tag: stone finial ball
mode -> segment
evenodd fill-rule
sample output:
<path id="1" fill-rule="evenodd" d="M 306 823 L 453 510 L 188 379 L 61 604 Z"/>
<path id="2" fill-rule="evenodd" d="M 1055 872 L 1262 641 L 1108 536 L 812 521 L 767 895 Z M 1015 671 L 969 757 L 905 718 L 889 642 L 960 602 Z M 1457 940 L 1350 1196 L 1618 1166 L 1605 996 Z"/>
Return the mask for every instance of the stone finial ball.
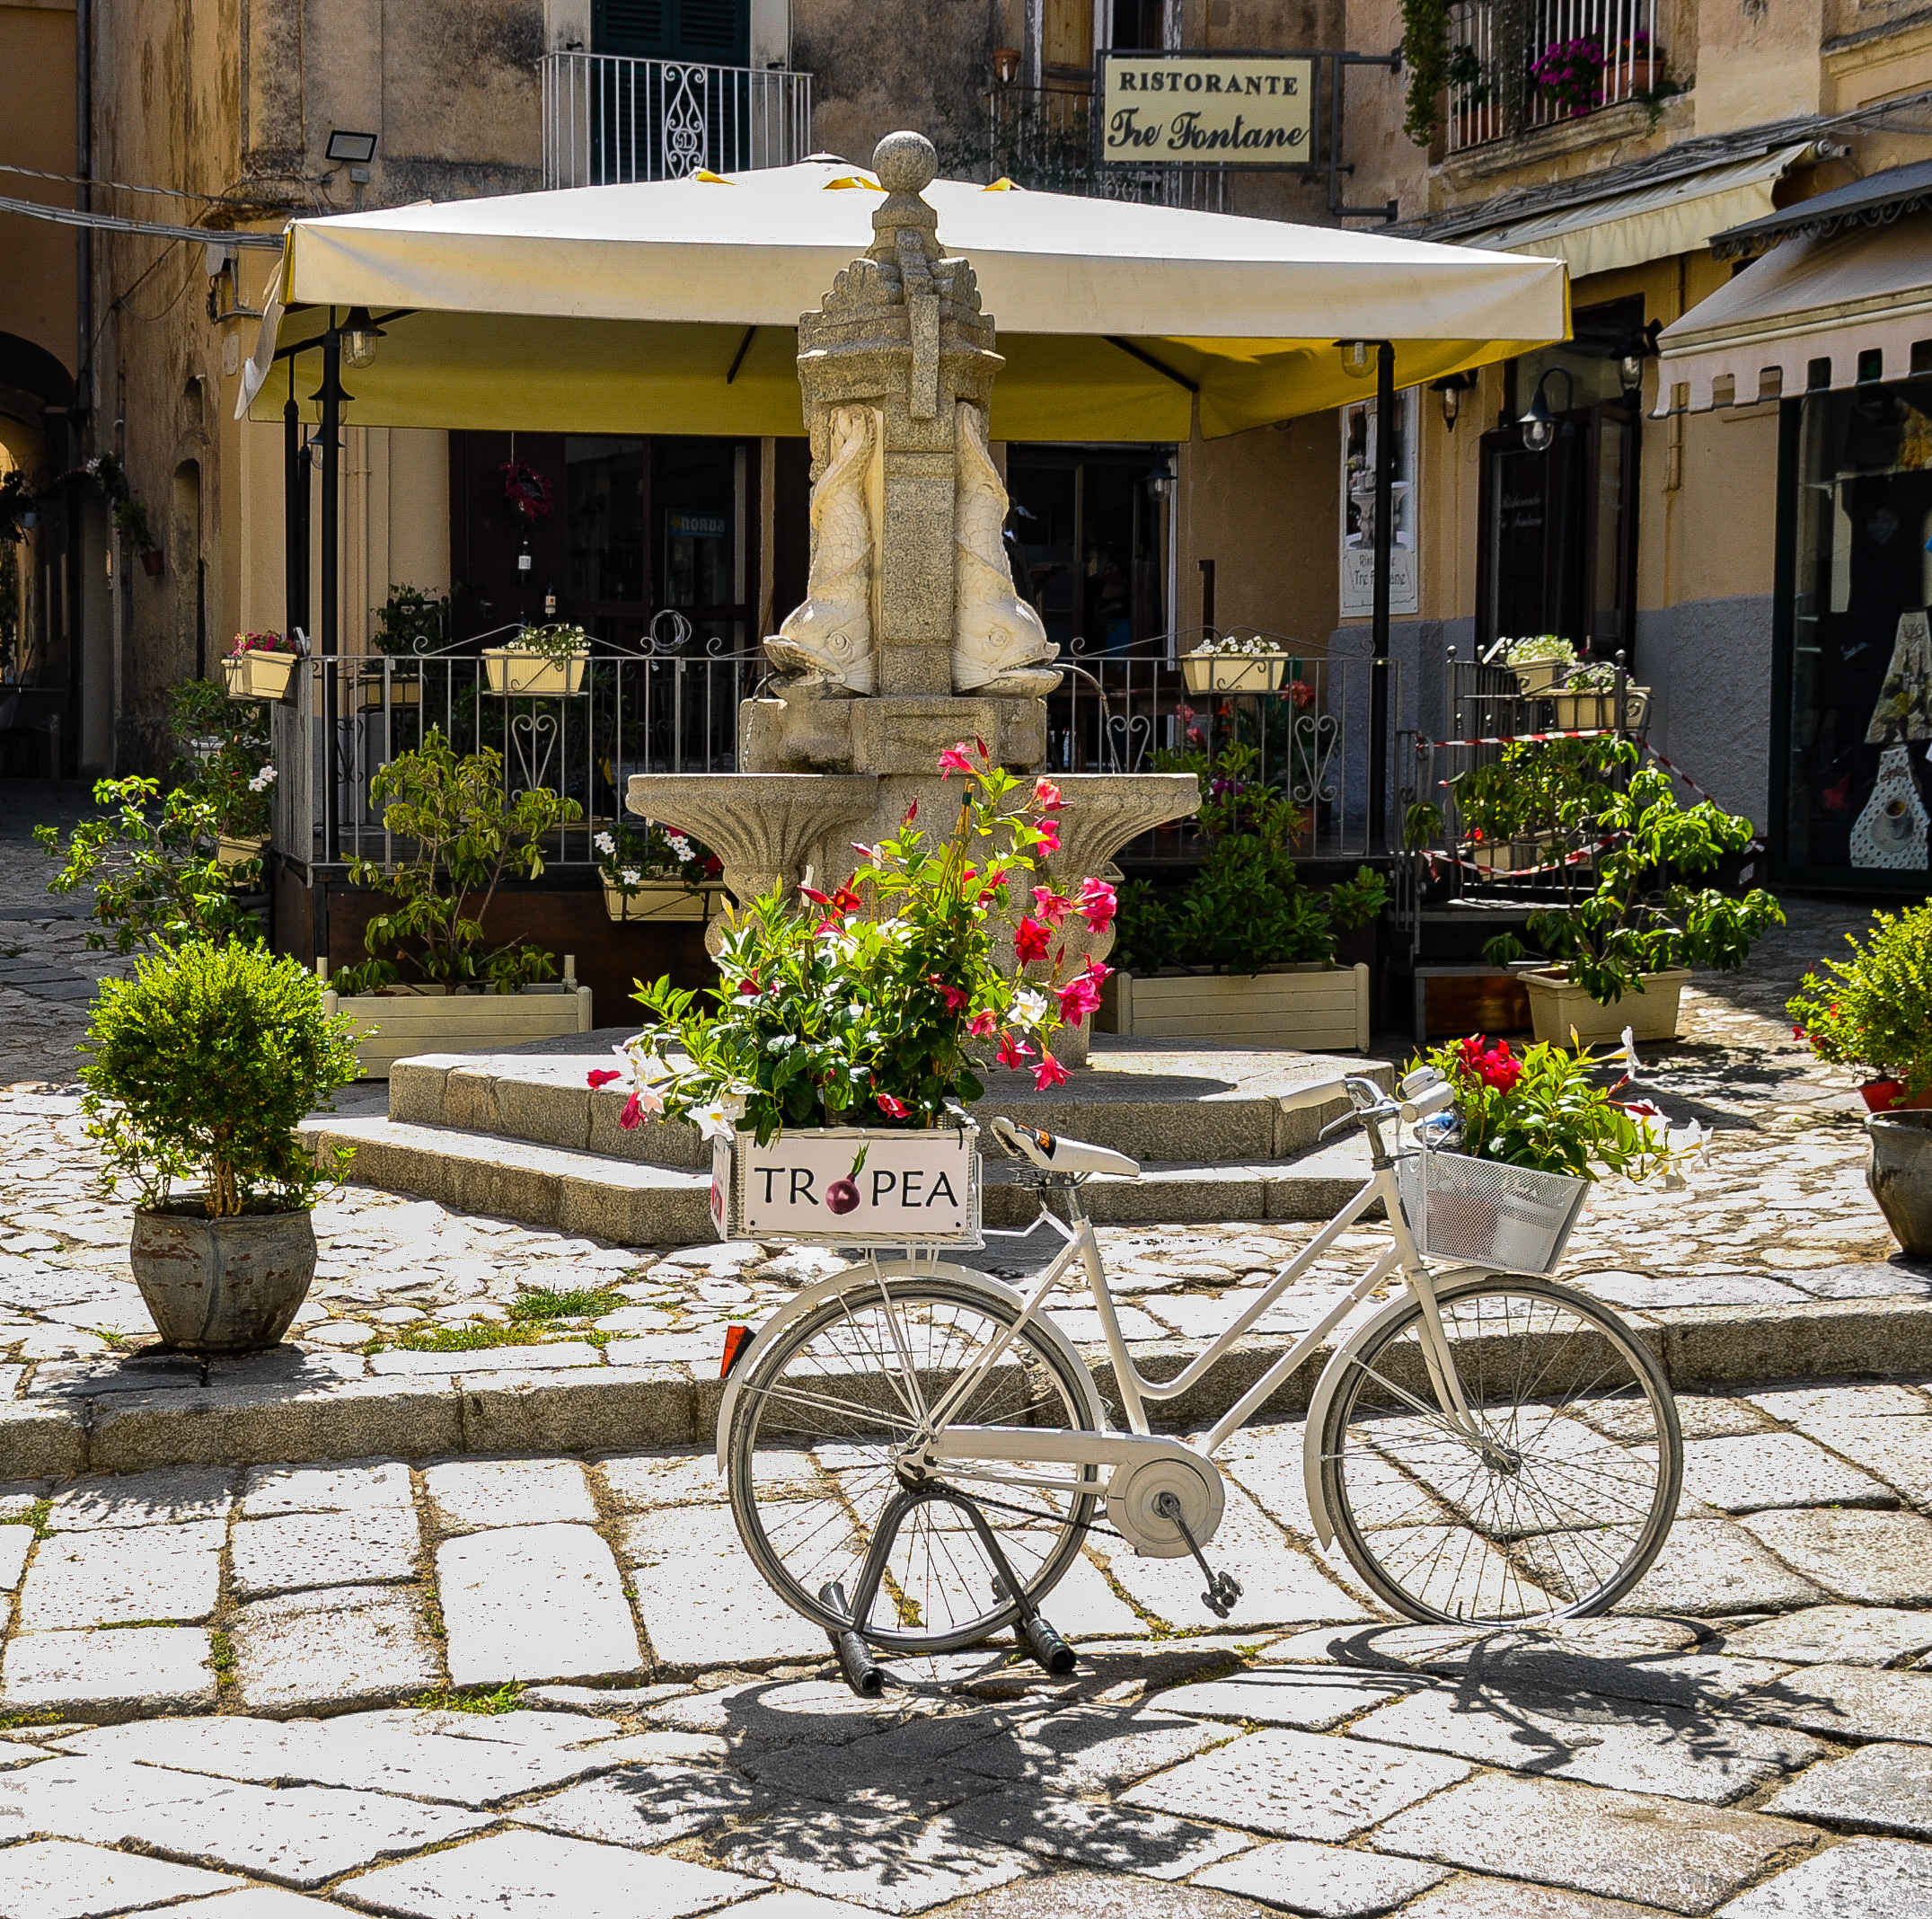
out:
<path id="1" fill-rule="evenodd" d="M 877 144 L 872 159 L 873 171 L 883 187 L 894 193 L 918 194 L 931 181 L 937 172 L 938 160 L 934 145 L 923 136 L 914 131 L 898 131 L 887 136 Z"/>

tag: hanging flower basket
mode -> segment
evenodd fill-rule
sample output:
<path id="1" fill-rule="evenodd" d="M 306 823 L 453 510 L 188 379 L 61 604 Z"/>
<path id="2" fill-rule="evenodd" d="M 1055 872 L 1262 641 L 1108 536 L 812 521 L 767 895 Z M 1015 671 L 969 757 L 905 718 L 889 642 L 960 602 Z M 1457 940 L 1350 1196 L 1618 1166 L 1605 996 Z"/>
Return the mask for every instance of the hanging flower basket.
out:
<path id="1" fill-rule="evenodd" d="M 254 648 L 227 656 L 222 662 L 227 696 L 231 699 L 268 703 L 280 701 L 287 694 L 290 677 L 299 657 L 294 652 Z"/>
<path id="2" fill-rule="evenodd" d="M 588 650 L 558 659 L 517 647 L 483 649 L 481 655 L 486 669 L 489 693 L 498 697 L 529 696 L 550 697 L 575 695 L 582 691 Z"/>
<path id="3" fill-rule="evenodd" d="M 628 889 L 606 882 L 603 890 L 608 916 L 616 923 L 707 923 L 719 908 L 723 889 L 711 887 L 691 888 L 675 880 L 647 880 Z"/>
<path id="4" fill-rule="evenodd" d="M 1289 656 L 1283 652 L 1262 649 L 1250 643 L 1222 641 L 1202 647 L 1180 658 L 1185 683 L 1189 693 L 1258 693 L 1275 690 L 1281 685 Z"/>

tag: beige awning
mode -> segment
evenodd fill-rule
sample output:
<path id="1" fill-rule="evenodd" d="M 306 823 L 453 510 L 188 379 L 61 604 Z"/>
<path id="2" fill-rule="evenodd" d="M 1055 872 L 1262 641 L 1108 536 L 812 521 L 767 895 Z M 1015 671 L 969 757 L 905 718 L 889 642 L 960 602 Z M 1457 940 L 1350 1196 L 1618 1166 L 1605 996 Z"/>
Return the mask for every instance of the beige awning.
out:
<path id="1" fill-rule="evenodd" d="M 293 379 L 275 351 L 320 331 L 327 307 L 396 311 L 371 366 L 344 372 L 355 424 L 576 431 L 796 434 L 802 430 L 794 327 L 871 239 L 870 216 L 880 190 L 869 174 L 842 163 L 812 162 L 736 175 L 491 198 L 295 222 L 279 288 L 242 385 L 248 417 L 275 420 L 289 396 L 313 419 L 315 354 Z M 1201 431 L 1211 438 L 1337 405 L 1363 393 L 1343 371 L 1337 340 L 1390 338 L 1401 386 L 1503 359 L 1567 336 L 1566 282 L 1560 263 L 1336 228 L 939 181 L 927 189 L 943 247 L 970 258 L 1009 365 L 995 386 L 992 426 L 998 439 L 1185 440 L 1197 403 Z"/>
<path id="2" fill-rule="evenodd" d="M 1574 279 L 1699 250 L 1718 232 L 1773 211 L 1772 185 L 1790 168 L 1813 151 L 1810 142 L 1476 231 L 1459 239 L 1460 244 L 1565 261 Z"/>
<path id="3" fill-rule="evenodd" d="M 1932 354 L 1932 213 L 1919 213 L 1883 226 L 1786 240 L 1661 332 L 1658 414 L 1852 386 L 1866 379 L 1901 379 L 1911 371 L 1915 348 Z"/>

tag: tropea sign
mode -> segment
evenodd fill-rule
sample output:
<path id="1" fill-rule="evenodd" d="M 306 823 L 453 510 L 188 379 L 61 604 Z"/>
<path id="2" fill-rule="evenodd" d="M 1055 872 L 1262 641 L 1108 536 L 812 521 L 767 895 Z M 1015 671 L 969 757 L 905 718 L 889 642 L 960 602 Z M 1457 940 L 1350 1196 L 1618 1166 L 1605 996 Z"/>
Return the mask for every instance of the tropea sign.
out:
<path id="1" fill-rule="evenodd" d="M 1102 55 L 1100 160 L 1107 164 L 1178 164 L 1301 167 L 1311 164 L 1314 61 L 1307 57 L 1108 52 Z"/>

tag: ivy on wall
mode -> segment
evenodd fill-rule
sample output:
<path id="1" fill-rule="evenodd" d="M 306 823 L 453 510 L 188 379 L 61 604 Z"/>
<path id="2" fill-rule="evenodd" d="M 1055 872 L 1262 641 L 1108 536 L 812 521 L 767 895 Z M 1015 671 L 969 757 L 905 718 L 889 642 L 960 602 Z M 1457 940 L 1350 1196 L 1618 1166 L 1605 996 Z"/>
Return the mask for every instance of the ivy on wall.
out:
<path id="1" fill-rule="evenodd" d="M 1442 100 L 1450 80 L 1449 0 L 1402 0 L 1404 68 L 1408 76 L 1404 130 L 1416 144 L 1425 146 L 1432 143 L 1441 124 Z"/>

